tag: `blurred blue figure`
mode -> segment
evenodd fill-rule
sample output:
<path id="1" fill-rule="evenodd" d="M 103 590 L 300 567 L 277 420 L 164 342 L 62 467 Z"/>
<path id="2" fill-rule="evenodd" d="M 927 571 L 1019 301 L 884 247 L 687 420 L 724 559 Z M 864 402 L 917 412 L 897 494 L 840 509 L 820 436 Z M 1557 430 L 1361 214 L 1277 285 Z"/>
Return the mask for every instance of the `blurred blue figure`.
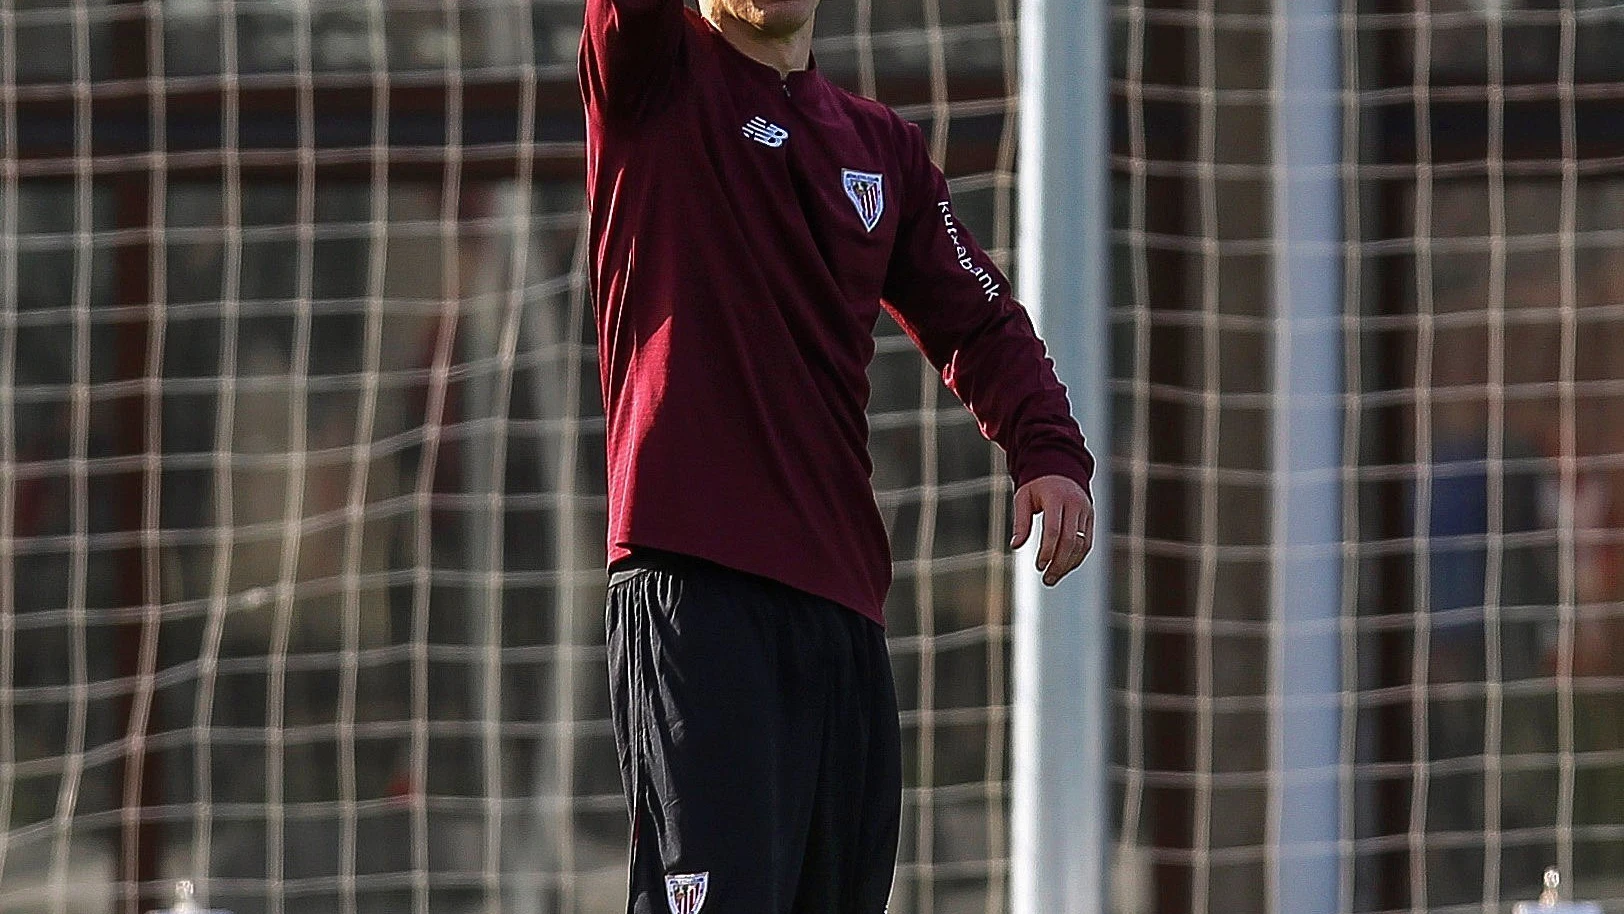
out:
<path id="1" fill-rule="evenodd" d="M 1429 522 L 1429 606 L 1432 630 L 1433 677 L 1447 681 L 1482 680 L 1484 647 L 1483 608 L 1485 593 L 1489 520 L 1486 445 L 1480 437 L 1447 437 L 1435 447 Z"/>
<path id="2" fill-rule="evenodd" d="M 1538 615 L 1518 608 L 1548 606 L 1555 596 L 1551 549 L 1518 542 L 1515 535 L 1537 529 L 1540 523 L 1540 465 L 1529 443 L 1508 432 L 1501 460 L 1490 462 L 1483 426 L 1445 421 L 1433 448 L 1431 491 L 1424 531 L 1412 515 L 1411 530 L 1420 538 L 1416 548 L 1427 550 L 1427 610 L 1431 631 L 1427 657 L 1427 759 L 1438 760 L 1470 758 L 1485 753 L 1486 711 L 1484 682 L 1489 678 L 1488 639 L 1498 641 L 1500 682 L 1538 674 Z M 1480 764 L 1434 773 L 1428 797 L 1427 830 L 1432 833 L 1469 832 L 1484 829 L 1484 776 Z M 1433 849 L 1428 898 L 1440 904 L 1465 904 L 1476 898 L 1481 889 L 1480 848 Z M 1513 776 L 1506 778 L 1501 812 L 1501 828 L 1536 824 L 1548 804 L 1541 794 Z M 1540 743 L 1536 730 L 1544 725 L 1520 705 L 1503 709 L 1502 752 Z M 1499 479 L 1500 532 L 1511 540 L 1501 540 L 1499 590 L 1490 594 L 1491 483 Z M 1501 860 L 1508 874 L 1530 872 L 1539 865 L 1537 848 L 1507 848 Z M 1485 606 L 1491 596 L 1503 617 L 1490 631 Z M 1413 512 L 1421 506 L 1418 489 L 1409 501 Z"/>
<path id="3" fill-rule="evenodd" d="M 1555 598 L 1551 550 L 1517 542 L 1517 536 L 1540 528 L 1540 471 L 1534 447 L 1508 431 L 1500 460 L 1491 468 L 1483 433 L 1441 434 L 1434 448 L 1426 541 L 1417 547 L 1427 549 L 1432 668 L 1428 678 L 1441 682 L 1481 682 L 1487 674 L 1485 607 L 1488 596 L 1491 472 L 1499 479 L 1501 502 L 1499 532 L 1510 541 L 1502 541 L 1497 606 L 1502 609 L 1549 604 Z M 1499 631 L 1503 679 L 1534 675 L 1538 662 L 1535 625 L 1523 618 L 1502 621 Z"/>

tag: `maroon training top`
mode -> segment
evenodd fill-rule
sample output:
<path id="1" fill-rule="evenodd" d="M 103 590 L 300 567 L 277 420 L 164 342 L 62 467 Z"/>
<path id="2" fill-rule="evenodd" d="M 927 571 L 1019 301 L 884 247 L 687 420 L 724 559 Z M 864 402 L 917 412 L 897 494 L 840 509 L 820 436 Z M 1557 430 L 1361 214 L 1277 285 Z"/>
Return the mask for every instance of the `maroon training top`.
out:
<path id="1" fill-rule="evenodd" d="M 879 622 L 892 571 L 889 547 L 872 489 L 866 413 L 874 325 L 886 306 L 977 419 L 984 434 L 1006 449 L 1015 484 L 1058 473 L 1088 485 L 1093 465 L 1052 364 L 1005 278 L 954 216 L 945 180 L 930 159 L 921 131 L 884 106 L 836 88 L 814 67 L 787 76 L 746 56 L 678 0 L 588 0 L 579 71 L 587 115 L 587 184 L 601 381 L 607 420 L 609 561 L 640 545 L 696 556 L 826 597 Z"/>

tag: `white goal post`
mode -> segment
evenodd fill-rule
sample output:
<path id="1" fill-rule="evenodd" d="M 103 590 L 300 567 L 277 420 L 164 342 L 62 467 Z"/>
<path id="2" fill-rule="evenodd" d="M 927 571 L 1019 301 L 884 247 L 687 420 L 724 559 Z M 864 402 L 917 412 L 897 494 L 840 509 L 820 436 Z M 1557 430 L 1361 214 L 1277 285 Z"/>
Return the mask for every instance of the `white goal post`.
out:
<path id="1" fill-rule="evenodd" d="M 1111 638 L 1107 601 L 1110 590 L 1110 394 L 1108 261 L 1111 219 L 1107 192 L 1109 119 L 1108 68 L 1110 37 L 1106 0 L 1028 0 L 1022 8 L 1018 271 L 1023 300 L 1051 352 L 1097 464 L 1093 485 L 1097 544 L 1082 567 L 1053 588 L 1045 588 L 1031 566 L 1038 544 L 1034 537 L 1016 559 L 1013 664 L 1011 883 L 1013 914 L 1104 914 L 1111 808 L 1107 771 L 1112 729 L 1106 665 Z"/>

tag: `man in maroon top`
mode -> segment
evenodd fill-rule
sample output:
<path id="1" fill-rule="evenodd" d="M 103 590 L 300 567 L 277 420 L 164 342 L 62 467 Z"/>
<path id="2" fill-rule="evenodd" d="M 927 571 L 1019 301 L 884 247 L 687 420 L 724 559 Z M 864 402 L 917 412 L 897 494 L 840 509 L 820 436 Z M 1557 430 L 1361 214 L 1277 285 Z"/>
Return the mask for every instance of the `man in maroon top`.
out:
<path id="1" fill-rule="evenodd" d="M 892 559 L 872 488 L 865 408 L 875 320 L 886 307 L 1006 454 L 1016 487 L 1012 548 L 1027 540 L 1036 513 L 1044 515 L 1037 564 L 1050 586 L 1078 565 L 1092 546 L 1091 460 L 1043 345 L 1004 277 L 959 221 L 919 129 L 878 103 L 846 93 L 823 77 L 810 56 L 815 0 L 702 0 L 698 16 L 675 0 L 588 0 L 579 71 L 586 108 L 592 280 L 607 431 L 610 585 L 607 617 L 613 716 L 633 830 L 629 912 L 686 914 L 879 914 L 889 893 L 896 849 L 901 777 L 896 701 L 881 627 Z"/>

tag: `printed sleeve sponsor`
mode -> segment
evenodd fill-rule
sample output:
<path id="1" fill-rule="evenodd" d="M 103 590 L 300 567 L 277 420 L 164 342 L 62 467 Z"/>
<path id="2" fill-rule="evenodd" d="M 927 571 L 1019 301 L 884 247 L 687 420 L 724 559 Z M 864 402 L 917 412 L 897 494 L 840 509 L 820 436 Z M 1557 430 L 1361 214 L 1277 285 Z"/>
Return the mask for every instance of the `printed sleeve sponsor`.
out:
<path id="1" fill-rule="evenodd" d="M 949 200 L 940 200 L 938 205 L 949 240 L 953 245 L 957 263 L 978 282 L 986 299 L 990 302 L 996 300 L 1002 290 L 1000 285 L 989 270 L 975 262 L 964 242 Z"/>

